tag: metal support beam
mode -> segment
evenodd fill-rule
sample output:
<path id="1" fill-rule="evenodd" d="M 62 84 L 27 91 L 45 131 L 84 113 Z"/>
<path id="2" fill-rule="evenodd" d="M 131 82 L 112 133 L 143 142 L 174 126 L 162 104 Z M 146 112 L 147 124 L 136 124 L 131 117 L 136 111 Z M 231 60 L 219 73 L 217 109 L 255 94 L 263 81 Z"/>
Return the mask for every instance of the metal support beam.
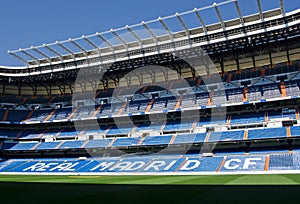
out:
<path id="1" fill-rule="evenodd" d="M 97 50 L 98 54 L 101 55 L 101 52 L 98 46 L 91 40 L 87 37 L 83 35 L 82 38 L 83 39 L 89 44 L 96 50 Z"/>
<path id="2" fill-rule="evenodd" d="M 144 21 L 143 20 L 141 24 L 143 25 L 143 26 L 155 40 L 156 43 L 158 43 L 158 41 L 157 37 L 154 33 Z"/>
<path id="3" fill-rule="evenodd" d="M 260 16 L 261 20 L 263 20 L 264 16 L 263 18 L 263 13 L 261 4 L 260 0 L 257 0 L 258 9 Z"/>
<path id="4" fill-rule="evenodd" d="M 205 34 L 207 34 L 207 28 L 205 23 L 199 12 L 197 8 L 196 9 L 195 7 L 194 12 L 198 19 L 202 27 Z"/>
<path id="5" fill-rule="evenodd" d="M 89 43 L 87 44 L 90 44 L 93 48 L 98 49 L 98 46 L 88 38 L 87 37 L 83 35 L 82 38 L 83 39 L 87 42 Z"/>
<path id="6" fill-rule="evenodd" d="M 137 41 L 139 41 L 139 42 L 142 47 L 143 43 L 140 37 L 134 32 L 130 26 L 126 25 L 126 29 L 134 36 Z"/>
<path id="7" fill-rule="evenodd" d="M 242 13 L 240 9 L 240 7 L 237 0 L 234 1 L 235 5 L 235 6 L 239 16 L 241 24 L 244 25 L 244 19 Z"/>
<path id="8" fill-rule="evenodd" d="M 21 52 L 27 56 L 35 60 L 35 61 L 39 61 L 40 60 L 28 52 L 24 50 L 21 49 L 20 52 Z"/>
<path id="9" fill-rule="evenodd" d="M 162 24 L 164 28 L 168 33 L 172 41 L 173 41 L 174 38 L 172 33 L 168 26 L 167 25 L 164 21 L 163 18 L 159 17 L 158 19 L 161 24 Z"/>
<path id="10" fill-rule="evenodd" d="M 280 0 L 280 6 L 282 15 L 284 15 L 284 11 L 285 13 L 284 8 L 284 4 L 283 0 Z"/>
<path id="11" fill-rule="evenodd" d="M 56 42 L 55 44 L 62 48 L 64 50 L 71 54 L 73 57 L 74 59 L 74 52 L 72 51 L 64 45 L 59 42 Z"/>
<path id="12" fill-rule="evenodd" d="M 47 58 L 48 62 L 51 63 L 51 59 L 50 56 L 49 56 L 43 52 L 34 47 L 31 47 L 33 51 L 37 52 L 37 53 L 46 58 Z"/>
<path id="13" fill-rule="evenodd" d="M 220 11 L 218 7 L 217 3 L 214 3 L 213 5 L 218 17 L 224 31 L 225 30 L 226 30 L 225 24 L 220 12 Z"/>
<path id="14" fill-rule="evenodd" d="M 117 33 L 112 29 L 110 29 L 110 32 L 118 38 L 123 44 L 126 49 L 128 48 L 128 45 L 126 41 Z"/>
<path id="15" fill-rule="evenodd" d="M 99 33 L 97 32 L 95 36 L 99 38 L 106 44 L 110 47 L 111 51 L 114 52 L 114 48 L 112 44 L 105 38 Z"/>
<path id="16" fill-rule="evenodd" d="M 51 52 L 58 56 L 59 56 L 59 57 L 63 63 L 63 56 L 58 52 L 54 49 L 49 46 L 50 45 L 43 44 L 43 46 Z"/>
<path id="17" fill-rule="evenodd" d="M 175 14 L 178 20 L 182 26 L 185 30 L 186 34 L 188 37 L 189 39 L 190 37 L 190 33 L 188 28 L 181 17 L 179 13 L 177 13 Z"/>
<path id="18" fill-rule="evenodd" d="M 8 51 L 8 54 L 12 55 L 12 56 L 21 61 L 28 65 L 28 64 L 27 60 L 26 60 L 15 53 L 11 51 Z"/>
<path id="19" fill-rule="evenodd" d="M 71 39 L 68 39 L 69 43 L 70 42 L 79 49 L 83 52 L 85 53 L 86 56 L 87 54 L 87 50 L 85 49 L 75 41 Z"/>

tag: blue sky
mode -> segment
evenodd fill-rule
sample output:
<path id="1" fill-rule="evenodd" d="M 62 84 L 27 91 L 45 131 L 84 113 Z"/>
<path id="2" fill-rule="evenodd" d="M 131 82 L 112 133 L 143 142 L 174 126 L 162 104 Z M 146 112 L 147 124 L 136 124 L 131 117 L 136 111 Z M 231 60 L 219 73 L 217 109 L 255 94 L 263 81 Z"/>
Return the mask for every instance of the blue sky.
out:
<path id="1" fill-rule="evenodd" d="M 130 25 L 154 19 L 160 16 L 165 16 L 193 9 L 195 7 L 201 7 L 213 4 L 213 2 L 222 2 L 222 0 L 126 0 L 87 0 L 83 1 L 75 0 L 9 0 L 4 0 L 0 2 L 0 65 L 24 65 L 14 58 L 7 54 L 7 50 L 12 50 L 34 46 L 66 39 L 80 37 L 80 36 L 108 30 L 112 28 L 124 27 L 126 24 Z M 254 0 L 239 0 L 243 11 L 245 15 L 255 10 L 256 4 L 247 3 Z M 288 10 L 300 7 L 300 1 L 296 0 L 284 0 Z M 271 8 L 278 4 L 279 0 L 261 0 L 264 8 Z M 224 8 L 224 19 L 228 18 L 232 15 L 231 8 Z"/>

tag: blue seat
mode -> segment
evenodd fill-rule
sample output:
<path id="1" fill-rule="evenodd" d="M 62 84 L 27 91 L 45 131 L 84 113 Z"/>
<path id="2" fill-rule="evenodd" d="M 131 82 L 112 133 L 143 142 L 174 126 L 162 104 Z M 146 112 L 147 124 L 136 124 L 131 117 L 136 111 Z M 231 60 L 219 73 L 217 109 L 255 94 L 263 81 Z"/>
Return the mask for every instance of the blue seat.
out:
<path id="1" fill-rule="evenodd" d="M 164 145 L 169 144 L 172 137 L 172 135 L 168 135 L 164 136 L 147 136 L 142 143 L 142 145 Z"/>
<path id="2" fill-rule="evenodd" d="M 271 128 L 259 129 L 251 130 L 251 128 L 248 132 L 248 139 L 261 139 L 274 138 L 278 138 L 287 137 L 286 129 L 285 127 L 283 128 Z"/>

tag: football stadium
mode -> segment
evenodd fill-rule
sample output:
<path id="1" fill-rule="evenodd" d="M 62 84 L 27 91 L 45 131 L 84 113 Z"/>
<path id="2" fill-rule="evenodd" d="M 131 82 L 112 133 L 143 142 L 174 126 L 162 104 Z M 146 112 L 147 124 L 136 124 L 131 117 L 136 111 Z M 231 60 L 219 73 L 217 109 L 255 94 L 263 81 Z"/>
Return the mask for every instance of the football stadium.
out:
<path id="1" fill-rule="evenodd" d="M 295 2 L 286 0 L 272 1 L 273 9 L 265 9 L 260 0 L 228 0 L 168 16 L 138 23 L 66 40 L 7 51 L 24 66 L 0 66 L 0 182 L 98 184 L 166 184 L 170 185 L 227 184 L 300 184 L 300 120 L 299 116 L 300 88 L 300 8 L 296 7 L 287 11 L 285 7 Z M 254 12 L 244 12 L 249 2 L 258 9 Z M 108 191 L 114 191 L 112 187 L 107 187 Z"/>

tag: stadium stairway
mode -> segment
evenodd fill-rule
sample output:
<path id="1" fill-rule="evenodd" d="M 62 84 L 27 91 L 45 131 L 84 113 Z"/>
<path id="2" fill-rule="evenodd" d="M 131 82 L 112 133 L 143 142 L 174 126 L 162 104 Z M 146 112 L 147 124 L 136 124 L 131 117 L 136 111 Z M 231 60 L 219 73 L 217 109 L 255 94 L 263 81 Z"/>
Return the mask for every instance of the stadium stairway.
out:
<path id="1" fill-rule="evenodd" d="M 125 109 L 128 105 L 128 102 L 125 102 L 121 107 L 119 110 L 117 115 L 121 115 Z"/>
<path id="2" fill-rule="evenodd" d="M 3 116 L 2 121 L 6 121 L 8 116 L 9 110 L 10 109 L 6 109 L 6 110 Z"/>
<path id="3" fill-rule="evenodd" d="M 145 111 L 145 112 L 149 112 L 151 109 L 155 99 L 154 97 L 149 103 L 146 108 Z"/>
<path id="4" fill-rule="evenodd" d="M 269 170 L 270 160 L 270 155 L 267 155 L 265 161 L 264 171 L 268 171 Z"/>
<path id="5" fill-rule="evenodd" d="M 182 163 L 176 168 L 175 172 L 178 172 L 188 161 L 189 160 L 184 160 L 183 163 Z"/>
<path id="6" fill-rule="evenodd" d="M 230 125 L 231 120 L 231 116 L 229 115 L 228 114 L 227 123 L 225 124 Z"/>
<path id="7" fill-rule="evenodd" d="M 89 142 L 89 140 L 86 140 L 82 145 L 80 148 L 85 148 L 85 147 Z"/>
<path id="8" fill-rule="evenodd" d="M 216 171 L 216 172 L 220 172 L 225 163 L 227 159 L 227 155 L 226 157 L 225 155 L 222 161 Z"/>
<path id="9" fill-rule="evenodd" d="M 248 139 L 248 130 L 244 130 L 244 134 L 243 139 L 246 140 Z"/>
<path id="10" fill-rule="evenodd" d="M 73 110 L 71 114 L 67 117 L 67 120 L 73 119 L 72 118 L 79 109 L 79 107 L 77 107 L 77 108 Z"/>
<path id="11" fill-rule="evenodd" d="M 57 109 L 53 110 L 45 119 L 44 122 L 49 121 L 50 118 L 55 114 L 56 110 Z"/>
<path id="12" fill-rule="evenodd" d="M 208 100 L 207 105 L 208 106 L 212 105 L 213 98 L 214 92 L 215 91 L 211 90 Z"/>
<path id="13" fill-rule="evenodd" d="M 290 138 L 291 136 L 290 126 L 286 126 L 287 137 Z"/>
<path id="14" fill-rule="evenodd" d="M 143 95 L 147 89 L 147 86 L 144 86 L 141 92 L 141 95 Z"/>
<path id="15" fill-rule="evenodd" d="M 104 134 L 107 134 L 113 127 L 113 125 L 110 125 L 104 132 Z"/>
<path id="16" fill-rule="evenodd" d="M 31 148 L 31 150 L 35 150 L 35 148 L 41 144 L 41 142 L 39 142 Z"/>
<path id="17" fill-rule="evenodd" d="M 34 112 L 34 110 L 30 111 L 30 112 L 26 117 L 24 121 L 25 121 L 25 122 L 29 120 Z"/>
<path id="18" fill-rule="evenodd" d="M 55 148 L 56 149 L 60 149 L 60 148 L 64 143 L 66 141 L 63 141 L 59 143 Z"/>
<path id="19" fill-rule="evenodd" d="M 47 133 L 47 130 L 44 131 L 38 135 L 38 138 L 42 138 L 45 133 Z"/>
<path id="20" fill-rule="evenodd" d="M 174 141 L 176 138 L 177 134 L 174 134 L 171 139 L 169 143 L 169 145 L 172 145 Z"/>
<path id="21" fill-rule="evenodd" d="M 51 97 L 51 99 L 46 103 L 49 104 L 50 104 L 55 100 L 56 96 L 55 96 Z"/>
<path id="22" fill-rule="evenodd" d="M 192 125 L 192 127 L 194 130 L 197 126 L 199 119 L 195 119 Z"/>
<path id="23" fill-rule="evenodd" d="M 112 146 L 117 139 L 117 137 L 114 137 L 112 141 L 109 143 L 107 147 L 112 147 Z"/>
<path id="24" fill-rule="evenodd" d="M 208 131 L 205 138 L 204 142 L 208 142 L 210 138 L 211 132 L 212 131 Z"/>
<path id="25" fill-rule="evenodd" d="M 137 144 L 138 145 L 142 145 L 145 139 L 145 137 L 142 137 Z"/>
<path id="26" fill-rule="evenodd" d="M 25 104 L 28 98 L 26 97 L 24 97 L 22 103 L 20 104 Z"/>
<path id="27" fill-rule="evenodd" d="M 135 125 L 130 132 L 130 133 L 132 136 L 135 132 L 137 128 L 137 125 Z"/>
<path id="28" fill-rule="evenodd" d="M 102 105 L 100 105 L 94 112 L 92 115 L 92 117 L 96 117 L 96 116 L 101 109 L 102 109 Z"/>
<path id="29" fill-rule="evenodd" d="M 20 137 L 24 131 L 25 130 L 20 130 L 16 136 L 16 138 L 20 138 Z"/>
<path id="30" fill-rule="evenodd" d="M 167 121 L 164 121 L 164 122 L 161 127 L 160 130 L 160 132 L 163 132 L 165 127 L 166 127 Z"/>
<path id="31" fill-rule="evenodd" d="M 175 110 L 179 109 L 180 108 L 183 96 L 182 93 L 179 98 L 177 104 L 176 102 Z"/>
<path id="32" fill-rule="evenodd" d="M 280 81 L 280 86 L 282 97 L 286 97 L 287 96 L 286 93 L 286 89 L 284 81 L 282 81 L 281 83 Z"/>
<path id="33" fill-rule="evenodd" d="M 245 86 L 243 92 L 243 96 L 242 101 L 245 102 L 249 99 L 247 99 L 248 88 L 249 87 Z"/>
<path id="34" fill-rule="evenodd" d="M 200 88 L 199 87 L 201 84 L 202 83 L 202 79 L 200 77 L 197 81 L 196 88 Z"/>

